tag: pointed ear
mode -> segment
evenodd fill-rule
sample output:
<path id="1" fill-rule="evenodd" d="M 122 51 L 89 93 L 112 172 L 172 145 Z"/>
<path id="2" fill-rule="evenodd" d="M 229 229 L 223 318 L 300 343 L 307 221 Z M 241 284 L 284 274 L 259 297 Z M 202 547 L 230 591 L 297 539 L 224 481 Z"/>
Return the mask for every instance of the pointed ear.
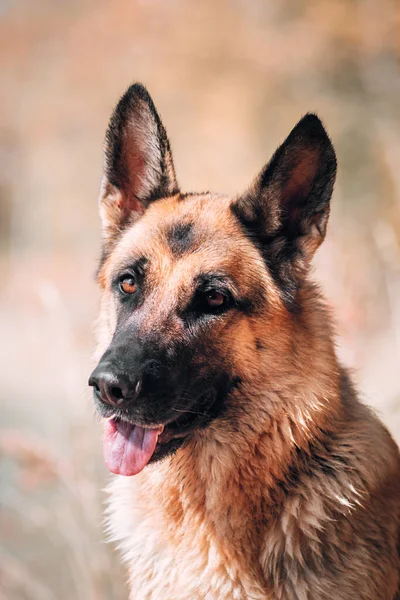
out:
<path id="1" fill-rule="evenodd" d="M 278 282 L 286 299 L 292 302 L 305 275 L 312 256 L 325 237 L 331 199 L 336 173 L 336 158 L 333 146 L 320 120 L 314 114 L 308 114 L 297 124 L 283 144 L 278 148 L 271 160 L 261 172 L 247 192 L 232 205 L 235 214 L 259 245 L 271 272 Z"/>
<path id="2" fill-rule="evenodd" d="M 120 100 L 111 117 L 105 140 L 105 173 L 103 178 L 100 196 L 100 209 L 104 238 L 106 243 L 116 237 L 126 225 L 141 215 L 151 202 L 157 199 L 177 193 L 178 189 L 169 142 L 163 125 L 150 96 L 145 88 L 140 83 L 131 86 Z"/>

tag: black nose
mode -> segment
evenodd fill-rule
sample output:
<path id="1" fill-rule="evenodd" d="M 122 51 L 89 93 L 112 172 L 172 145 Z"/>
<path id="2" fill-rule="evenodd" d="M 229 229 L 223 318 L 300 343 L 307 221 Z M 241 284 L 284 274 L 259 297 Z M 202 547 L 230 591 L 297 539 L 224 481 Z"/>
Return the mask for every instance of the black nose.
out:
<path id="1" fill-rule="evenodd" d="M 132 382 L 122 375 L 115 373 L 110 364 L 104 363 L 100 363 L 92 373 L 88 381 L 89 386 L 93 387 L 97 398 L 106 404 L 114 406 L 121 406 L 125 401 L 134 399 L 140 393 L 141 387 L 141 379 L 139 378 L 134 382 Z"/>

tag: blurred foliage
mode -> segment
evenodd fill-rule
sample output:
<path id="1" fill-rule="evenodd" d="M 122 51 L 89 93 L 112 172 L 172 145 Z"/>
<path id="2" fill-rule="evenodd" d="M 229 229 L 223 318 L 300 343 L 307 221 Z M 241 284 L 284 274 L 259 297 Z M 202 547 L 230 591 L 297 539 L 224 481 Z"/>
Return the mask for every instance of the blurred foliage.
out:
<path id="1" fill-rule="evenodd" d="M 4 0 L 0 1 L 1 35 L 2 124 L 0 134 L 0 325 L 2 334 L 0 387 L 2 435 L 0 464 L 1 490 L 1 600 L 62 600 L 73 597 L 97 600 L 126 597 L 124 575 L 110 547 L 104 545 L 101 527 L 101 490 L 107 480 L 101 457 L 100 429 L 95 421 L 85 382 L 91 366 L 92 332 L 97 294 L 93 279 L 99 246 L 99 227 L 96 198 L 101 172 L 103 135 L 113 105 L 132 80 L 145 82 L 162 115 L 172 141 L 179 180 L 184 190 L 208 188 L 233 193 L 245 187 L 300 117 L 310 110 L 322 116 L 338 151 L 339 171 L 328 237 L 317 257 L 316 270 L 336 314 L 341 357 L 354 368 L 366 401 L 377 409 L 396 438 L 400 440 L 400 385 L 397 371 L 400 357 L 400 6 L 395 0 L 202 0 L 120 0 Z"/>

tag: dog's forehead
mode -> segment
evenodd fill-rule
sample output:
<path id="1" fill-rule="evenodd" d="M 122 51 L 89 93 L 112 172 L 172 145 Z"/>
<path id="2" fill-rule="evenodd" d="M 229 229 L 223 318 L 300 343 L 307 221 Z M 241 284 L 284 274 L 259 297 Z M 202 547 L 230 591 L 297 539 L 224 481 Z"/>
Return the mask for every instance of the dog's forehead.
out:
<path id="1" fill-rule="evenodd" d="M 122 262 L 129 262 L 130 258 L 146 257 L 153 265 L 171 263 L 191 258 L 198 266 L 202 264 L 210 269 L 217 268 L 222 264 L 241 262 L 243 255 L 247 260 L 252 259 L 262 266 L 259 254 L 256 249 L 246 236 L 230 208 L 231 201 L 229 197 L 206 194 L 181 197 L 172 197 L 155 202 L 145 213 L 123 236 L 117 247 L 119 258 Z"/>
<path id="2" fill-rule="evenodd" d="M 199 249 L 207 241 L 222 241 L 240 233 L 240 229 L 230 208 L 231 199 L 225 196 L 209 194 L 194 194 L 176 198 L 172 197 L 153 204 L 142 219 L 141 226 L 148 229 L 149 233 L 156 237 L 161 237 L 167 244 L 170 251 L 175 255 Z"/>

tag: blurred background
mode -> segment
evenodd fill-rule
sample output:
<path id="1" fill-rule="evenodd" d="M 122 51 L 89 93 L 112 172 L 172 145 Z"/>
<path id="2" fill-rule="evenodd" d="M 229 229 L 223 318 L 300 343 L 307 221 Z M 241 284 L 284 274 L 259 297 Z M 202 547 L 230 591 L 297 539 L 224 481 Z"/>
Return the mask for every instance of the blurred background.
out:
<path id="1" fill-rule="evenodd" d="M 374 407 L 400 443 L 400 4 L 394 0 L 202 0 L 0 0 L 1 33 L 0 230 L 0 393 L 1 410 L 0 459 L 0 600 L 117 600 L 126 598 L 125 575 L 111 546 L 104 542 L 101 522 L 107 474 L 102 461 L 101 428 L 95 417 L 86 381 L 92 368 L 93 330 L 98 301 L 94 277 L 99 250 L 99 223 L 96 201 L 101 174 L 103 136 L 112 107 L 131 82 L 140 80 L 148 87 L 168 129 L 182 190 L 234 192 L 244 189 L 299 118 L 308 111 L 317 111 L 324 121 L 338 152 L 339 170 L 328 236 L 316 259 L 316 273 L 336 314 L 339 355 L 353 370 L 364 400 Z"/>

